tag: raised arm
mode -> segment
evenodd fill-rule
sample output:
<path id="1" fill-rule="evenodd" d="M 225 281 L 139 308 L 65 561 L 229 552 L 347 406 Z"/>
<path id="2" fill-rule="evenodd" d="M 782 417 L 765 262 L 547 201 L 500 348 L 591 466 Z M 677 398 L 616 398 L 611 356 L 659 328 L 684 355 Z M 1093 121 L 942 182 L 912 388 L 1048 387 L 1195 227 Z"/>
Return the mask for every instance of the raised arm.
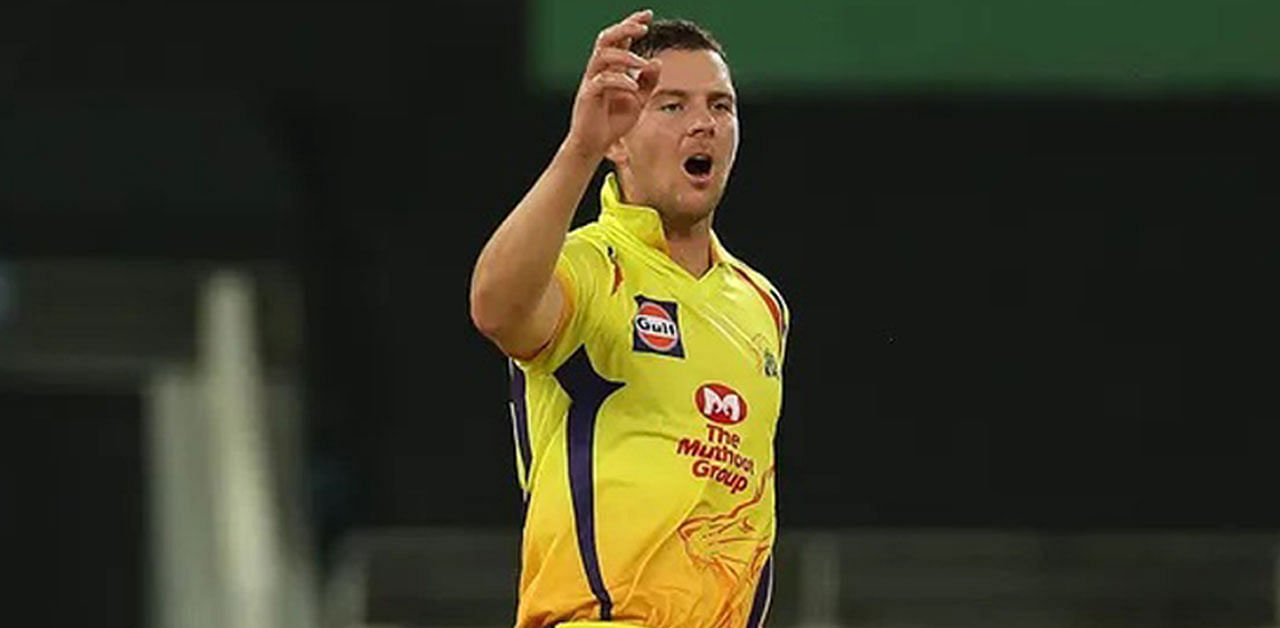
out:
<path id="1" fill-rule="evenodd" d="M 479 255 L 471 280 L 470 313 L 476 327 L 510 356 L 530 356 L 550 341 L 565 306 L 565 296 L 552 278 L 573 214 L 608 147 L 634 125 L 661 69 L 657 61 L 644 59 L 628 51 L 632 39 L 645 35 L 653 13 L 645 9 L 600 31 L 575 98 L 570 129 L 547 168 L 496 230 Z"/>

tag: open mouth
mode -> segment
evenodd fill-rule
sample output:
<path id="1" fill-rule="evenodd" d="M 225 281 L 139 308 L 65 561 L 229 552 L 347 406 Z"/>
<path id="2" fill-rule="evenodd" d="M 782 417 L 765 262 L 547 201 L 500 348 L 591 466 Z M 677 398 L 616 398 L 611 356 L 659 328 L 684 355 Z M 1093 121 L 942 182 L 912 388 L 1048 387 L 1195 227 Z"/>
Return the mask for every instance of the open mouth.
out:
<path id="1" fill-rule="evenodd" d="M 709 176 L 712 170 L 713 162 L 712 158 L 708 155 L 702 154 L 697 154 L 686 159 L 683 165 L 686 172 L 695 178 L 704 178 Z"/>

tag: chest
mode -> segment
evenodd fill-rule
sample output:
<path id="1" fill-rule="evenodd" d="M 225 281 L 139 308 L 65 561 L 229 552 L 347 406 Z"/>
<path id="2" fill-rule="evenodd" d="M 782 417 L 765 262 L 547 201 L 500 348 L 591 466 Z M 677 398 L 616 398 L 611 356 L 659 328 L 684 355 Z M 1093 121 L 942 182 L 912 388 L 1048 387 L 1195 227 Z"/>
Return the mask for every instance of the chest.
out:
<path id="1" fill-rule="evenodd" d="M 642 400 L 653 410 L 668 415 L 700 413 L 708 420 L 732 426 L 749 420 L 772 426 L 780 412 L 782 369 L 779 333 L 775 319 L 756 288 L 725 266 L 718 266 L 699 279 L 640 265 L 619 265 L 620 280 L 615 282 L 604 307 L 599 310 L 589 346 L 594 362 L 604 368 L 606 377 L 626 383 L 628 397 Z"/>

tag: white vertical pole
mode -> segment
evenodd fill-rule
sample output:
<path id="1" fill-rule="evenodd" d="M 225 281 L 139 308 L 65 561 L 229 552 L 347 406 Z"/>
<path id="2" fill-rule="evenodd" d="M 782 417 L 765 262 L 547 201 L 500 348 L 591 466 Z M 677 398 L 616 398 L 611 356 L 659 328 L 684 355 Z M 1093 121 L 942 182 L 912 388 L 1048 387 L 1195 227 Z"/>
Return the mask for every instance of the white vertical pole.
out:
<path id="1" fill-rule="evenodd" d="M 188 367 L 163 366 L 153 372 L 144 392 L 147 400 L 148 474 L 151 546 L 150 625 L 156 628 L 220 628 L 227 625 L 222 614 L 224 597 L 222 581 L 212 548 L 215 533 L 210 493 L 213 486 L 208 447 L 208 427 L 201 390 Z"/>
<path id="2" fill-rule="evenodd" d="M 199 294 L 196 369 L 186 365 L 156 365 L 146 386 L 152 559 L 150 624 L 156 628 L 314 628 L 317 620 L 313 559 L 300 496 L 279 493 L 295 483 L 276 483 L 298 470 L 299 414 L 294 387 L 285 380 L 268 388 L 257 346 L 252 283 L 245 275 L 223 272 L 210 277 Z"/>
<path id="3" fill-rule="evenodd" d="M 198 355 L 210 425 L 210 450 L 216 472 L 213 489 L 214 519 L 218 525 L 216 552 L 226 589 L 227 625 L 239 628 L 275 628 L 283 623 L 279 612 L 283 598 L 279 589 L 281 562 L 279 518 L 273 487 L 264 409 L 263 374 L 257 348 L 254 295 L 251 280 L 242 274 L 219 270 L 208 279 L 201 296 L 198 329 Z"/>

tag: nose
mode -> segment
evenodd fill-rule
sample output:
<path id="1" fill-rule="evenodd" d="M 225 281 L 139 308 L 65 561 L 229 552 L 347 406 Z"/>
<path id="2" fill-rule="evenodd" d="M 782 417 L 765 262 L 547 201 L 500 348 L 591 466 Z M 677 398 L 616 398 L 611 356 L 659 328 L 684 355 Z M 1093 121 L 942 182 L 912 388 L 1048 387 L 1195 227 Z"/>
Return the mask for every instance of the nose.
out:
<path id="1" fill-rule="evenodd" d="M 689 129 L 689 135 L 696 137 L 714 137 L 716 126 L 716 120 L 710 108 L 706 106 L 702 106 L 697 108 L 691 112 L 691 118 Z"/>

